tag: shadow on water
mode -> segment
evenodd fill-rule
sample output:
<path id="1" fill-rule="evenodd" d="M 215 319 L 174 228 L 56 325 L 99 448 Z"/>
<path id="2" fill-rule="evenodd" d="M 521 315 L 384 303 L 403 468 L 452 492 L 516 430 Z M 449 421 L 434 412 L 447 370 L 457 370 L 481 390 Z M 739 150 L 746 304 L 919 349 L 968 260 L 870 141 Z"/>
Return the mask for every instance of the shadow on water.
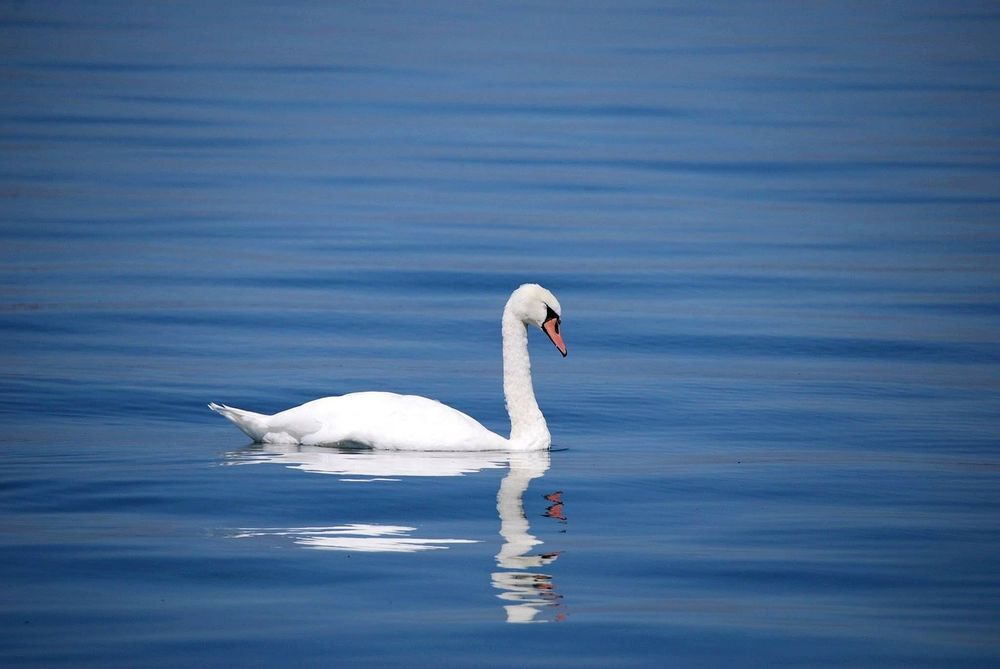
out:
<path id="1" fill-rule="evenodd" d="M 490 575 L 493 587 L 499 590 L 508 623 L 562 621 L 561 595 L 557 593 L 552 575 L 538 570 L 558 559 L 560 551 L 540 551 L 543 542 L 533 535 L 524 508 L 524 496 L 532 480 L 542 478 L 551 466 L 549 451 L 517 453 L 487 452 L 478 453 L 382 451 L 350 447 L 320 447 L 269 444 L 251 446 L 225 454 L 226 465 L 277 464 L 311 473 L 334 475 L 347 483 L 398 482 L 405 477 L 442 477 L 461 476 L 491 469 L 509 468 L 497 491 L 496 504 L 502 541 L 496 560 L 499 569 Z M 476 540 L 461 538 L 427 538 L 414 535 L 418 528 L 406 525 L 348 523 L 330 526 L 237 528 L 228 535 L 232 538 L 287 537 L 296 545 L 313 550 L 347 551 L 354 553 L 415 553 L 447 549 L 453 545 L 480 543 Z M 564 523 L 562 491 L 555 491 L 544 495 L 549 504 L 545 516 Z"/>

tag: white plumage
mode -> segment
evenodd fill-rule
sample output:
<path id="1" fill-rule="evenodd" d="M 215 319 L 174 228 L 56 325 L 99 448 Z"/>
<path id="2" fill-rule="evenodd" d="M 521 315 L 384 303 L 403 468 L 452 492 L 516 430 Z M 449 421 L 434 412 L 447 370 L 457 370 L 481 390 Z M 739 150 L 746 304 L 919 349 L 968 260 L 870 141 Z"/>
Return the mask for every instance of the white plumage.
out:
<path id="1" fill-rule="evenodd" d="M 527 326 L 533 325 L 541 328 L 565 357 L 566 349 L 560 331 L 560 305 L 551 292 L 536 284 L 524 284 L 511 294 L 502 315 L 504 393 L 511 424 L 511 437 L 506 438 L 489 430 L 467 414 L 429 398 L 385 392 L 360 392 L 314 400 L 270 416 L 213 403 L 208 406 L 234 423 L 255 442 L 268 443 L 318 445 L 357 444 L 381 449 L 441 451 L 506 450 L 540 450 L 550 448 L 551 437 L 533 392 L 527 343 Z"/>

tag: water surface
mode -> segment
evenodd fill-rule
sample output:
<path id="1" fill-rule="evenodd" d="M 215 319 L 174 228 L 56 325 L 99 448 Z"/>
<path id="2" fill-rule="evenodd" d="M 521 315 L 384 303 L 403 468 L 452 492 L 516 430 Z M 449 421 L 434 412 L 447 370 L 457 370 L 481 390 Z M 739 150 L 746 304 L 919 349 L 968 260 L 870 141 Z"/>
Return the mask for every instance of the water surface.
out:
<path id="1" fill-rule="evenodd" d="M 0 661 L 6 666 L 616 666 L 995 666 L 1000 660 L 1000 541 L 995 530 L 1000 504 L 1000 126 L 1000 15 L 986 3 L 603 3 L 136 4 L 8 3 L 0 12 L 0 527 Z M 375 453 L 350 449 L 256 447 L 204 406 L 210 400 L 268 412 L 327 395 L 371 388 L 428 395 L 464 410 L 500 432 L 507 428 L 500 384 L 499 314 L 510 290 L 536 280 L 559 295 L 570 356 L 564 361 L 538 332 L 530 339 L 536 391 L 554 437 L 554 451 L 533 456 Z"/>

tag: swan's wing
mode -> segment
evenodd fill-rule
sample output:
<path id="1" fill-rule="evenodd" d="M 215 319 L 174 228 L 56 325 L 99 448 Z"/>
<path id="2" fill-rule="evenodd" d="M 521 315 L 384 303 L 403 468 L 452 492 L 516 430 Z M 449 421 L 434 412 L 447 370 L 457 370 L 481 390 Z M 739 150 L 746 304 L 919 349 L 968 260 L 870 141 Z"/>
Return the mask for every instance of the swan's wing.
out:
<path id="1" fill-rule="evenodd" d="M 316 445 L 354 442 L 377 448 L 404 450 L 490 450 L 507 448 L 507 439 L 488 430 L 477 421 L 466 414 L 441 403 L 424 397 L 381 392 L 363 392 L 315 400 L 272 416 L 272 428 L 293 437 L 299 444 Z"/>

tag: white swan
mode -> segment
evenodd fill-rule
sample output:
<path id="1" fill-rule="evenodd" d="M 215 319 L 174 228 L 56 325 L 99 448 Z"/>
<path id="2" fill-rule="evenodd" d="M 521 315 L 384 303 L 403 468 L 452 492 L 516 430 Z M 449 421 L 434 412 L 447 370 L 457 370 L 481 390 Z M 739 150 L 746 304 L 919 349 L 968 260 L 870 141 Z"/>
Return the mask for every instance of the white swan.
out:
<path id="1" fill-rule="evenodd" d="M 551 292 L 536 284 L 523 284 L 511 294 L 502 315 L 503 389 L 511 424 L 509 439 L 494 433 L 466 414 L 439 402 L 424 397 L 383 392 L 360 392 L 314 400 L 270 416 L 212 403 L 208 406 L 234 423 L 255 442 L 288 444 L 327 445 L 354 443 L 379 449 L 458 451 L 491 450 L 531 451 L 550 448 L 551 436 L 533 393 L 527 341 L 527 325 L 535 325 L 542 329 L 565 358 L 567 352 L 560 330 L 560 304 Z"/>

